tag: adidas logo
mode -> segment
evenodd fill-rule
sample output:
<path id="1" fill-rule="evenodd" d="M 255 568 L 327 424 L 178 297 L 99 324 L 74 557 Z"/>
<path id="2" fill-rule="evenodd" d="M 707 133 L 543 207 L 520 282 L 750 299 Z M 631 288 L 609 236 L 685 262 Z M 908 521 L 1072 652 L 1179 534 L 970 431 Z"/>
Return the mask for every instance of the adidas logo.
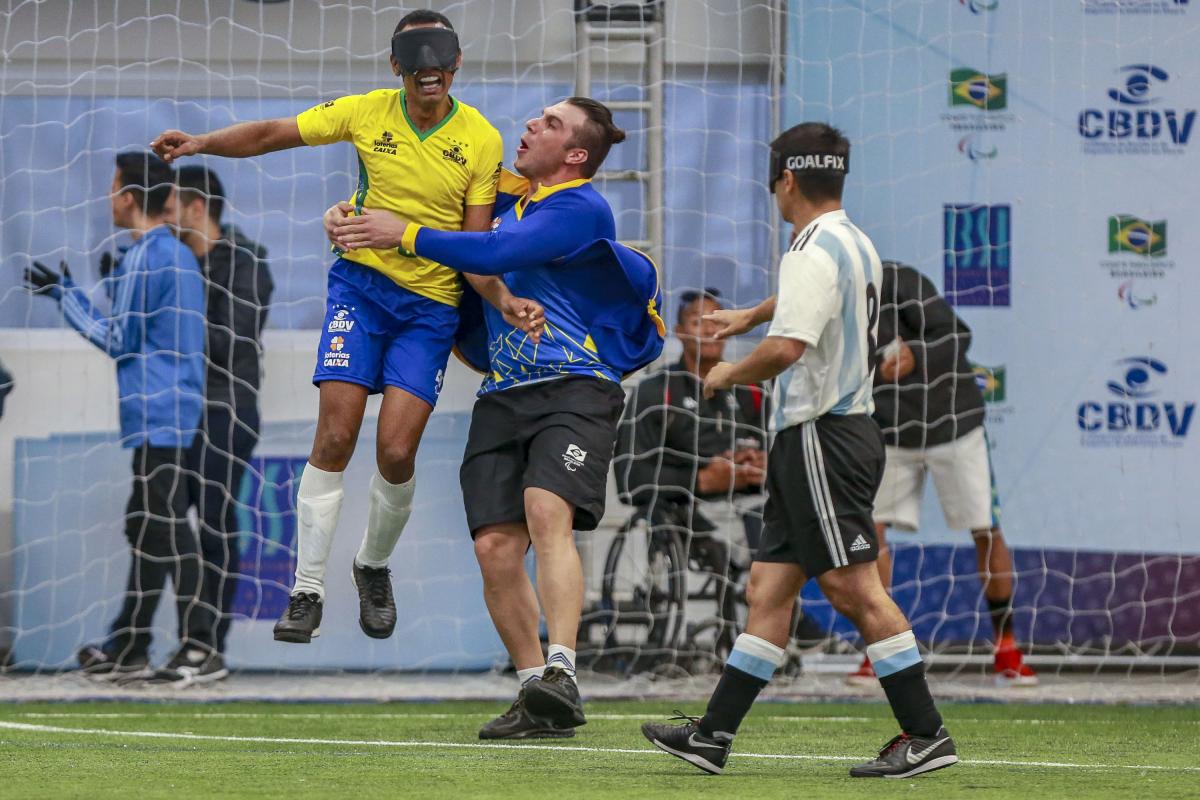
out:
<path id="1" fill-rule="evenodd" d="M 849 548 L 851 552 L 856 552 L 864 550 L 869 550 L 871 546 L 860 533 L 852 543 Z"/>

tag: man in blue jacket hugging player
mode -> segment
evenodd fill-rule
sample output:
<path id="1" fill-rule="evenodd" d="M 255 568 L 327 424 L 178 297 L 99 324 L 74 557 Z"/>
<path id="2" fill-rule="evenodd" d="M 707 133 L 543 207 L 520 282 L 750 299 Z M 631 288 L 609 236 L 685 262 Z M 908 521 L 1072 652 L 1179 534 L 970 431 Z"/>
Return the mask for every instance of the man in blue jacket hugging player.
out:
<path id="1" fill-rule="evenodd" d="M 607 107 L 589 98 L 573 97 L 547 108 L 527 124 L 513 164 L 520 176 L 502 172 L 493 230 L 483 233 L 438 231 L 369 209 L 354 217 L 348 204 L 339 204 L 325 216 L 331 239 L 338 247 L 397 247 L 469 274 L 500 275 L 513 293 L 542 304 L 545 318 L 529 334 L 507 323 L 490 304 L 462 303 L 458 354 L 469 364 L 486 372 L 475 406 L 460 476 L 467 517 L 484 582 L 484 594 L 492 619 L 517 669 L 521 688 L 513 707 L 479 731 L 483 739 L 566 738 L 586 722 L 576 682 L 575 647 L 583 598 L 583 573 L 572 531 L 594 531 L 604 511 L 607 475 L 625 399 L 619 380 L 660 355 L 665 328 L 657 312 L 662 297 L 656 268 L 645 255 L 615 242 L 613 210 L 590 183 L 612 146 L 626 138 Z M 523 563 L 531 544 L 538 564 L 536 593 Z M 538 631 L 540 600 L 548 631 L 549 651 L 543 656 Z"/>

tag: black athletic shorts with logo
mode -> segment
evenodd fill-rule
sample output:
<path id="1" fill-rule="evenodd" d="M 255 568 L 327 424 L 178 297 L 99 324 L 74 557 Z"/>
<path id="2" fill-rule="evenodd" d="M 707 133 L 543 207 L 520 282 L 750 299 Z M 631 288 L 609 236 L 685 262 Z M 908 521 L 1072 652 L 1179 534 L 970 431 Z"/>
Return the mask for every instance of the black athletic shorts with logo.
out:
<path id="1" fill-rule="evenodd" d="M 595 530 L 604 511 L 608 472 L 626 397 L 620 385 L 608 380 L 577 375 L 486 393 L 475 402 L 460 478 L 467 518 L 472 535 L 484 525 L 525 521 L 524 490 L 534 486 L 554 493 L 575 506 L 574 529 L 581 531 Z"/>
<path id="2" fill-rule="evenodd" d="M 828 415 L 779 431 L 768 456 L 768 499 L 764 509 L 764 529 L 756 560 L 799 564 L 810 578 L 835 568 L 877 559 L 878 545 L 873 519 L 873 503 L 882 479 L 885 460 L 884 442 L 881 430 L 869 415 Z"/>

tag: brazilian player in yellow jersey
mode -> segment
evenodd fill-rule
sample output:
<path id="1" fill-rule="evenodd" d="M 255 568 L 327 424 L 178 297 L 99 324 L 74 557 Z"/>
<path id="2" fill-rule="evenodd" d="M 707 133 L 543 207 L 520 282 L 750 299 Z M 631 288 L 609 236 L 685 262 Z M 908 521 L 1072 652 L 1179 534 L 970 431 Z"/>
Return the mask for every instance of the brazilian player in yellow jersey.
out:
<path id="1" fill-rule="evenodd" d="M 327 305 L 314 378 L 320 392 L 317 432 L 297 495 L 297 570 L 288 608 L 275 627 L 275 640 L 304 643 L 319 635 L 324 595 L 324 576 L 343 497 L 343 473 L 354 451 L 369 394 L 383 392 L 377 436 L 377 471 L 371 482 L 367 530 L 354 563 L 353 575 L 360 601 L 360 626 L 369 637 L 386 639 L 395 629 L 396 611 L 387 563 L 412 509 L 416 450 L 440 389 L 458 321 L 459 273 L 399 248 L 339 250 L 330 272 Z M 241 123 L 200 136 L 166 130 L 151 145 L 168 162 L 194 153 L 243 158 L 304 145 L 352 142 L 358 154 L 358 183 L 351 202 L 357 214 L 365 208 L 385 209 L 434 227 L 472 231 L 489 229 L 502 156 L 501 136 L 479 112 L 448 94 L 463 57 L 450 21 L 438 12 L 419 10 L 403 16 L 392 37 L 392 73 L 403 78 L 403 90 L 386 89 L 335 99 L 290 118 Z M 466 276 L 474 288 L 512 322 L 538 336 L 543 315 L 539 304 L 513 296 L 500 278 Z"/>

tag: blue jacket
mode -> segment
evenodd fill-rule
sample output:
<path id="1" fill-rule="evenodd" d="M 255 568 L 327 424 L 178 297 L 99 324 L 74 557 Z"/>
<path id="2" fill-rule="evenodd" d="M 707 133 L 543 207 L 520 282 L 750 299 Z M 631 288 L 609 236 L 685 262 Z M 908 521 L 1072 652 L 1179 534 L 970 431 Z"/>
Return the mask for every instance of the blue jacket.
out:
<path id="1" fill-rule="evenodd" d="M 541 188 L 526 201 L 527 181 L 504 172 L 497 201 L 497 216 L 491 233 L 445 232 L 421 228 L 411 237 L 416 253 L 468 273 L 500 275 L 513 293 L 542 303 L 546 310 L 546 330 L 538 347 L 502 320 L 501 314 L 469 291 L 461 304 L 456 353 L 469 365 L 489 373 L 481 390 L 485 392 L 570 374 L 591 375 L 615 381 L 655 359 L 662 350 L 665 327 L 658 313 L 662 300 L 657 268 L 646 255 L 616 242 L 612 214 L 605 199 L 585 180 Z"/>
<path id="2" fill-rule="evenodd" d="M 205 388 L 205 290 L 203 277 L 194 255 L 163 225 L 148 231 L 125 253 L 110 277 L 111 314 L 98 312 L 83 289 L 72 285 L 65 286 L 60 301 L 62 311 L 69 324 L 116 361 L 122 447 L 190 447 L 199 426 Z"/>

